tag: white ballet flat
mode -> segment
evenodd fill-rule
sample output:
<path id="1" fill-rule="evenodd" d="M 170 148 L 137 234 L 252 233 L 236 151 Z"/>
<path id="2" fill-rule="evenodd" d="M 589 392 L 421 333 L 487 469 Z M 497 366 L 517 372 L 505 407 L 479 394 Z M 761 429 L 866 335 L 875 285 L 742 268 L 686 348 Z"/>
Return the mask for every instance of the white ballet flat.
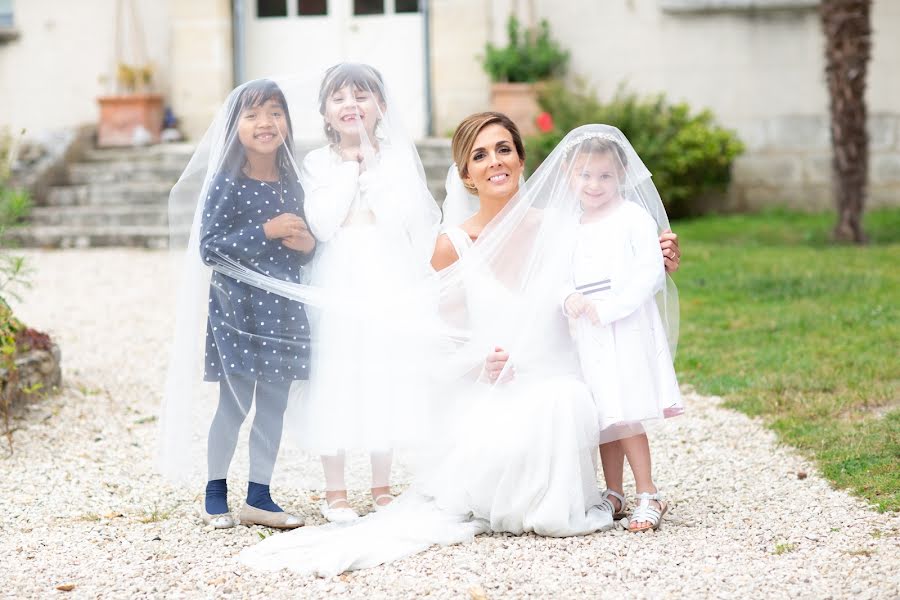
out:
<path id="1" fill-rule="evenodd" d="M 207 525 L 211 525 L 216 529 L 225 529 L 235 527 L 236 523 L 231 513 L 213 514 L 206 513 L 205 506 L 202 502 L 200 508 L 200 516 L 203 522 Z"/>
<path id="2" fill-rule="evenodd" d="M 320 509 L 325 519 L 330 522 L 338 523 L 351 521 L 359 518 L 359 514 L 353 509 L 349 507 L 334 507 L 326 501 L 324 499 L 320 504 Z M 343 498 L 335 501 L 331 504 L 344 501 Z"/>
<path id="3" fill-rule="evenodd" d="M 285 512 L 268 511 L 251 506 L 245 503 L 242 508 L 239 514 L 239 520 L 242 525 L 261 525 L 272 528 L 283 529 L 294 529 L 303 526 L 305 522 L 302 517 Z"/>

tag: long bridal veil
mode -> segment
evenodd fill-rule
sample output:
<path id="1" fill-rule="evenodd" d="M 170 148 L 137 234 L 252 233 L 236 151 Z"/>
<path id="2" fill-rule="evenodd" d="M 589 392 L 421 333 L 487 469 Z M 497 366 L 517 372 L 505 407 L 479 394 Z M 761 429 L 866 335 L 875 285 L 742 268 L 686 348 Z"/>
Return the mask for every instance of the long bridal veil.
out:
<path id="1" fill-rule="evenodd" d="M 590 152 L 596 138 L 614 142 L 620 157 L 617 194 L 642 214 L 657 232 L 669 227 L 660 200 L 647 169 L 619 130 L 605 125 L 588 125 L 571 132 L 454 264 L 421 283 L 410 296 L 428 309 L 413 311 L 406 325 L 420 336 L 417 347 L 428 349 L 426 362 L 403 363 L 428 370 L 420 398 L 431 404 L 436 423 L 413 486 L 389 507 L 352 524 L 309 527 L 271 537 L 241 553 L 242 563 L 260 569 L 288 568 L 303 573 L 329 574 L 376 565 L 424 550 L 432 544 L 460 543 L 489 530 L 559 536 L 584 534 L 612 526 L 608 515 L 593 508 L 597 499 L 595 452 L 601 435 L 596 410 L 582 375 L 576 345 L 577 334 L 562 310 L 570 281 L 582 208 L 578 193 L 580 169 L 573 157 Z M 677 337 L 677 301 L 673 286 L 660 284 L 654 290 L 655 306 L 669 344 Z M 505 371 L 493 384 L 482 375 L 483 359 L 497 346 L 511 354 Z"/>
<path id="2" fill-rule="evenodd" d="M 176 320 L 160 420 L 158 467 L 171 480 L 200 486 L 216 470 L 228 469 L 232 452 L 238 475 L 275 459 L 283 437 L 315 455 L 347 447 L 370 451 L 422 447 L 434 425 L 426 378 L 438 335 L 431 290 L 429 261 L 441 215 L 426 185 L 424 170 L 388 87 L 377 70 L 364 65 L 342 64 L 312 76 L 255 80 L 239 86 L 227 98 L 170 195 L 169 212 L 172 257 L 180 274 Z M 283 482 L 321 489 L 318 464 L 310 477 L 285 469 Z M 250 463 L 236 436 L 245 418 L 249 420 Z M 282 426 L 283 406 L 277 406 L 292 386 L 291 403 Z M 282 453 L 278 465 L 295 465 L 298 455 Z M 328 402 L 338 396 L 353 400 L 331 411 Z M 315 249 L 302 246 L 309 233 L 316 238 Z M 251 169 L 264 164 L 264 176 Z"/>

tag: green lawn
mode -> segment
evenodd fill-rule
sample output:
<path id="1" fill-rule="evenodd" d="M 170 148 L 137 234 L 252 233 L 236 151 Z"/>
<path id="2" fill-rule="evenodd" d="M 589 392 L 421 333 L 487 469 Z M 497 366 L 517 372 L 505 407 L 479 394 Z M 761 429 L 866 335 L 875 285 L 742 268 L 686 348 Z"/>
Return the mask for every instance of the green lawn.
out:
<path id="1" fill-rule="evenodd" d="M 724 395 L 728 406 L 763 418 L 785 442 L 816 458 L 823 473 L 836 484 L 866 498 L 881 510 L 900 511 L 900 310 L 900 209 L 871 211 L 864 224 L 872 243 L 864 247 L 833 245 L 827 240 L 835 215 L 806 215 L 777 211 L 754 215 L 707 217 L 674 223 L 684 255 L 681 270 L 675 275 L 681 302 L 681 332 L 676 364 L 681 382 L 693 384 L 700 393 Z"/>

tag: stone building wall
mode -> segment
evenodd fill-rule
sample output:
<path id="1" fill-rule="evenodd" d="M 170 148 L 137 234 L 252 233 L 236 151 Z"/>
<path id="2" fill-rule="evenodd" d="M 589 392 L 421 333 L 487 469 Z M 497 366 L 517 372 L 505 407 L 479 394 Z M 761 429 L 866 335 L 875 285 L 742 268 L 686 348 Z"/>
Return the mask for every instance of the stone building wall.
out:
<path id="1" fill-rule="evenodd" d="M 602 98 L 610 98 L 621 84 L 640 94 L 666 93 L 669 98 L 712 109 L 722 124 L 737 131 L 748 150 L 737 162 L 728 208 L 743 209 L 774 203 L 812 209 L 831 206 L 827 93 L 824 81 L 823 36 L 813 0 L 431 0 L 431 69 L 435 134 L 446 135 L 466 115 L 489 107 L 489 80 L 480 66 L 486 41 L 505 44 L 505 23 L 510 11 L 517 11 L 525 24 L 544 17 L 550 21 L 553 34 L 572 53 L 570 78 L 584 78 Z M 108 91 L 115 64 L 114 0 L 53 1 L 31 0 L 14 4 L 17 38 L 0 41 L 0 126 L 25 127 L 31 131 L 52 130 L 97 122 L 96 96 Z M 135 0 L 142 18 L 148 57 L 156 67 L 156 88 L 165 94 L 190 139 L 200 138 L 232 85 L 231 0 Z M 900 1 L 873 0 L 873 50 L 867 95 L 872 141 L 870 205 L 900 204 L 900 34 Z"/>

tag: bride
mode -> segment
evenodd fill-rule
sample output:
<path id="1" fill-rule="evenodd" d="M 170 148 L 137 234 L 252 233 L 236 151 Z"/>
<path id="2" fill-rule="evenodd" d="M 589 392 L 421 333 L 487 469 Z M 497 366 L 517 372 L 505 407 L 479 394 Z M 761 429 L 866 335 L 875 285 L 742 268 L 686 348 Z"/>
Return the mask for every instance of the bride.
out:
<path id="1" fill-rule="evenodd" d="M 599 427 L 590 393 L 582 380 L 558 296 L 564 266 L 570 258 L 576 209 L 568 199 L 562 152 L 554 151 L 520 192 L 525 152 L 517 126 L 499 113 L 480 113 L 463 120 L 453 137 L 452 149 L 458 168 L 447 209 L 470 193 L 478 197 L 478 210 L 456 224 L 451 222 L 437 241 L 432 260 L 437 311 L 445 332 L 442 358 L 434 363 L 435 394 L 443 411 L 443 432 L 433 440 L 433 459 L 424 466 L 409 489 L 385 509 L 351 523 L 310 527 L 268 538 L 240 554 L 241 563 L 262 570 L 287 569 L 326 576 L 394 561 L 432 546 L 465 542 L 490 531 L 558 536 L 582 535 L 612 527 L 612 515 L 596 506 L 601 502 L 596 485 L 596 453 Z"/>

